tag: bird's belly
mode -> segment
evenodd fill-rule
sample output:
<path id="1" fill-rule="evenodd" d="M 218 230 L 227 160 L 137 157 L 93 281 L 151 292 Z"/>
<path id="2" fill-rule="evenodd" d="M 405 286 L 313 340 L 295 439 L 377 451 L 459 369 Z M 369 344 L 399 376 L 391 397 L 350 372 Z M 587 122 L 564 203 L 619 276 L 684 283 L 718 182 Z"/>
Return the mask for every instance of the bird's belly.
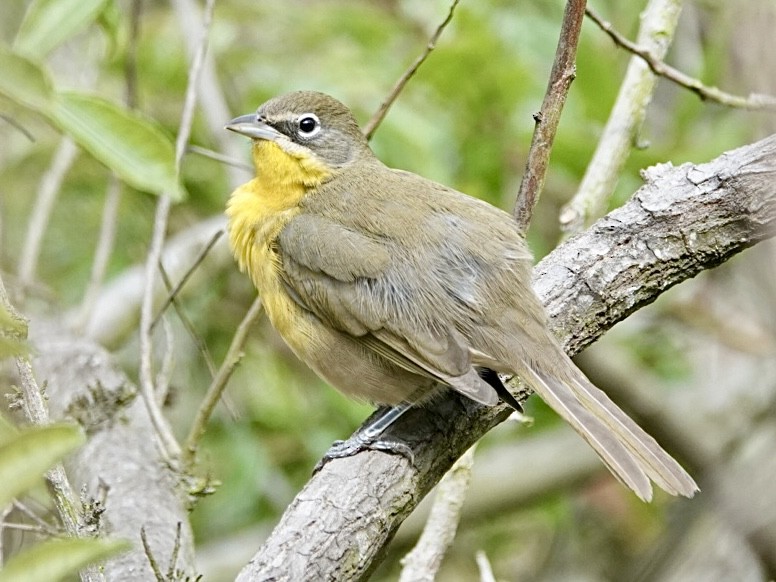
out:
<path id="1" fill-rule="evenodd" d="M 266 311 L 272 324 L 293 352 L 324 380 L 349 397 L 367 401 L 377 404 L 393 405 L 405 402 L 419 402 L 428 398 L 442 387 L 431 379 L 413 373 L 391 363 L 364 346 L 360 339 L 334 329 L 324 324 L 316 316 L 300 307 L 278 286 L 277 291 L 263 295 Z"/>

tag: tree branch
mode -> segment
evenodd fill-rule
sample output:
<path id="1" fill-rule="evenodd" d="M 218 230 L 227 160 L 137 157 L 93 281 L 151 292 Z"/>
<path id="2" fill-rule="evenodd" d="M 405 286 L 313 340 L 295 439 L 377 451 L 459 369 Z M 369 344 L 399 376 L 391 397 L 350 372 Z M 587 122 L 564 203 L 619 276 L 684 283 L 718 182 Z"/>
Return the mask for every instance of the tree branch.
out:
<path id="1" fill-rule="evenodd" d="M 560 215 L 560 222 L 562 230 L 572 233 L 580 232 L 605 213 L 608 201 L 620 176 L 642 126 L 657 83 L 657 77 L 643 60 L 635 56 L 630 60 L 622 83 L 603 132 L 577 191 L 573 198 L 565 205 Z M 657 59 L 661 59 L 666 55 L 674 36 L 681 10 L 681 0 L 650 0 L 641 15 L 638 42 Z M 588 8 L 585 13 L 592 18 L 593 12 Z"/>
<path id="2" fill-rule="evenodd" d="M 661 165 L 644 172 L 646 182 L 626 205 L 601 219 L 588 230 L 560 246 L 535 268 L 535 289 L 547 308 L 552 328 L 570 355 L 578 352 L 619 321 L 650 302 L 668 288 L 722 262 L 742 250 L 776 234 L 776 135 L 730 152 L 706 164 Z M 269 539 L 238 576 L 240 582 L 276 579 L 317 579 L 364 580 L 377 565 L 396 529 L 461 454 L 485 433 L 510 415 L 506 407 L 484 408 L 450 391 L 448 396 L 430 406 L 409 411 L 389 431 L 386 438 L 405 442 L 414 451 L 414 465 L 403 457 L 372 451 L 329 462 L 314 476 L 292 502 Z"/>
<path id="3" fill-rule="evenodd" d="M 610 22 L 604 20 L 592 9 L 588 8 L 585 13 L 598 27 L 610 37 L 615 44 L 641 58 L 655 75 L 665 78 L 697 94 L 702 101 L 713 101 L 725 106 L 750 110 L 761 110 L 776 111 L 776 97 L 767 94 L 753 93 L 745 97 L 728 93 L 717 88 L 704 85 L 701 81 L 686 74 L 665 63 L 660 55 L 655 55 L 649 48 L 633 42 L 617 31 Z"/>
<path id="4" fill-rule="evenodd" d="M 76 489 L 81 491 L 83 500 L 94 509 L 91 519 L 95 534 L 132 540 L 133 550 L 106 562 L 104 568 L 105 580 L 154 580 L 153 573 L 141 543 L 141 529 L 145 528 L 147 542 L 155 559 L 166 567 L 178 547 L 176 569 L 195 579 L 193 535 L 188 520 L 188 510 L 180 476 L 165 464 L 152 438 L 153 426 L 142 399 L 137 396 L 137 390 L 106 351 L 88 339 L 73 337 L 61 329 L 41 322 L 31 325 L 31 342 L 36 351 L 34 366 L 36 375 L 46 382 L 52 417 L 56 419 L 71 418 L 79 422 L 89 434 L 89 441 L 69 459 L 67 469 Z M 178 523 L 183 525 L 178 537 Z"/>
<path id="5" fill-rule="evenodd" d="M 520 229 L 526 231 L 530 222 L 533 210 L 539 199 L 545 180 L 551 151 L 561 114 L 570 86 L 576 75 L 576 55 L 586 2 L 586 0 L 568 0 L 564 14 L 557 49 L 546 92 L 539 112 L 534 115 L 536 125 L 514 209 L 514 215 Z"/>
<path id="6" fill-rule="evenodd" d="M 443 31 L 452 20 L 456 8 L 460 0 L 452 0 L 445 19 L 439 24 L 427 43 L 425 49 L 407 69 L 401 76 L 394 85 L 388 95 L 383 101 L 378 109 L 369 120 L 364 127 L 362 131 L 366 138 L 370 140 L 381 123 L 389 110 L 405 86 L 436 47 L 436 45 Z"/>

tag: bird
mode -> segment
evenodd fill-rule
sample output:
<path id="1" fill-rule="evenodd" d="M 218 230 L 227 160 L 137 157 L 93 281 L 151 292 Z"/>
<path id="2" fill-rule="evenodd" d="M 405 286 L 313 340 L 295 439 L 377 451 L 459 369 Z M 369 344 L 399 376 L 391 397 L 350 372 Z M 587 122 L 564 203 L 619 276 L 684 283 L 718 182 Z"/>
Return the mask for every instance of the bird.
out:
<path id="1" fill-rule="evenodd" d="M 269 321 L 293 352 L 325 381 L 350 397 L 398 410 L 374 432 L 379 433 L 407 408 L 421 405 L 449 388 L 487 407 L 502 401 L 519 410 L 520 405 L 503 384 L 498 375 L 516 375 L 580 434 L 617 479 L 644 501 L 652 500 L 653 483 L 672 495 L 692 497 L 699 487 L 683 467 L 584 375 L 567 356 L 549 328 L 544 308 L 531 287 L 532 256 L 513 216 L 489 203 L 407 171 L 389 168 L 375 156 L 350 109 L 332 96 L 317 91 L 296 91 L 271 98 L 252 113 L 234 118 L 224 128 L 250 138 L 256 177 L 233 191 L 226 205 L 228 240 L 239 268 L 249 275 L 263 302 Z"/>

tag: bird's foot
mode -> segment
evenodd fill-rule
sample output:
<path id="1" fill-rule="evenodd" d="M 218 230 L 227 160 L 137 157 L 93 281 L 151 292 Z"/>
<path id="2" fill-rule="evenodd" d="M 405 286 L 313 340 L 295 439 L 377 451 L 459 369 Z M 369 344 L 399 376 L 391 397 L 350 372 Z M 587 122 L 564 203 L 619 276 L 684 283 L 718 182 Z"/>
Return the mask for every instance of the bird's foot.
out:
<path id="1" fill-rule="evenodd" d="M 335 459 L 353 456 L 360 452 L 368 450 L 374 450 L 404 456 L 414 465 L 414 454 L 412 450 L 406 443 L 395 440 L 382 439 L 377 435 L 370 434 L 370 431 L 359 431 L 348 439 L 335 441 L 331 447 L 323 456 L 314 469 L 314 474 L 321 470 L 328 462 Z"/>

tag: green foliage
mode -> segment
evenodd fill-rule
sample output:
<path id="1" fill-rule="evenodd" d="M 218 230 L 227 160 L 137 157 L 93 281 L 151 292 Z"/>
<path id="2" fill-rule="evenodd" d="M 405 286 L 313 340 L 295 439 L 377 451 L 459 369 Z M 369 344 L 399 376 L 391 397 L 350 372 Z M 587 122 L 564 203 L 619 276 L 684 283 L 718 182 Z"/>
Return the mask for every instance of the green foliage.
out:
<path id="1" fill-rule="evenodd" d="M 57 46 L 88 26 L 100 14 L 107 0 L 36 0 L 30 4 L 15 41 L 14 48 L 20 54 L 36 59 L 41 59 Z"/>
<path id="2" fill-rule="evenodd" d="M 61 424 L 29 428 L 19 432 L 15 437 L 5 441 L 0 447 L 0 506 L 4 506 L 14 498 L 37 483 L 42 473 L 52 465 L 77 448 L 85 442 L 85 436 L 79 425 Z"/>
<path id="3" fill-rule="evenodd" d="M 139 113 L 131 111 L 106 99 L 70 91 L 56 91 L 46 70 L 25 57 L 0 47 L 0 66 L 4 73 L 0 82 L 0 93 L 18 103 L 43 115 L 96 158 L 112 169 L 125 181 L 138 189 L 158 194 L 166 193 L 176 200 L 182 199 L 183 191 L 179 184 L 175 165 L 173 144 L 153 120 Z"/>
<path id="4" fill-rule="evenodd" d="M 0 582 L 56 582 L 76 573 L 85 566 L 100 561 L 129 549 L 128 542 L 91 539 L 56 539 L 43 542 L 11 558 L 0 572 Z"/>
<path id="5" fill-rule="evenodd" d="M 0 505 L 5 506 L 14 498 L 25 492 L 39 482 L 43 472 L 85 442 L 84 432 L 78 425 L 63 424 L 26 428 L 18 432 L 4 420 L 0 420 Z M 128 542 L 91 539 L 55 539 L 42 542 L 11 557 L 0 571 L 0 582 L 38 582 L 44 580 L 54 582 L 76 572 L 85 566 L 129 549 Z"/>

